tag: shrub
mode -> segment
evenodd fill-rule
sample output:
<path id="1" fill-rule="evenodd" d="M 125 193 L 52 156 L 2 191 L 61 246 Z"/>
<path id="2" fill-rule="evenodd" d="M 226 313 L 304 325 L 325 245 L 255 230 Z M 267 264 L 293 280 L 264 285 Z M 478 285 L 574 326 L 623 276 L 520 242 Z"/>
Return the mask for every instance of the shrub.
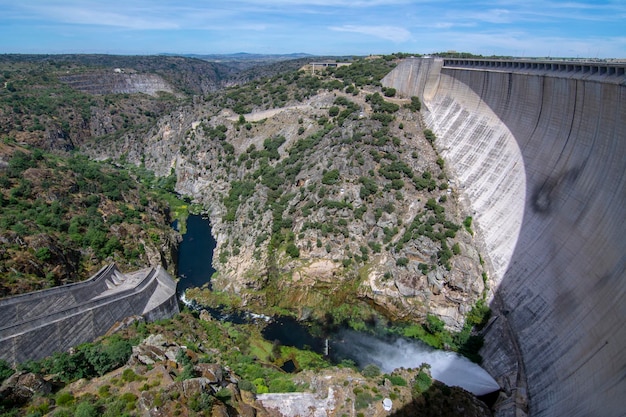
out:
<path id="1" fill-rule="evenodd" d="M 15 372 L 11 366 L 10 367 L 9 363 L 2 359 L 0 359 L 0 383 L 1 383 Z"/>
<path id="2" fill-rule="evenodd" d="M 338 182 L 339 180 L 339 176 L 340 176 L 339 172 L 336 168 L 335 170 L 328 171 L 324 173 L 322 179 L 322 183 L 326 185 L 332 185 Z"/>
<path id="3" fill-rule="evenodd" d="M 421 109 L 421 103 L 419 98 L 415 96 L 412 96 L 411 99 L 411 104 L 407 105 L 407 107 L 413 111 L 420 111 Z"/>
<path id="4" fill-rule="evenodd" d="M 407 382 L 405 379 L 398 375 L 392 375 L 388 377 L 388 378 L 391 383 L 396 386 L 407 386 Z"/>
<path id="5" fill-rule="evenodd" d="M 72 404 L 74 401 L 74 397 L 71 392 L 63 391 L 58 393 L 55 399 L 55 402 L 57 406 L 66 406 Z"/>
<path id="6" fill-rule="evenodd" d="M 77 405 L 74 415 L 74 417 L 98 417 L 99 413 L 96 406 L 86 401 L 83 401 Z"/>
<path id="7" fill-rule="evenodd" d="M 425 129 L 423 132 L 425 137 L 430 143 L 434 143 L 435 139 L 436 141 L 436 136 L 433 131 L 429 129 Z"/>
<path id="8" fill-rule="evenodd" d="M 298 258 L 300 255 L 300 251 L 298 247 L 294 244 L 293 243 L 289 243 L 286 248 L 286 253 L 293 258 Z"/>
<path id="9" fill-rule="evenodd" d="M 396 89 L 394 88 L 389 87 L 387 88 L 383 88 L 383 93 L 385 97 L 394 97 L 396 94 Z"/>
<path id="10" fill-rule="evenodd" d="M 426 324 L 425 324 L 427 331 L 428 331 L 432 334 L 436 334 L 442 332 L 444 329 L 445 323 L 438 317 L 434 315 L 430 314 L 428 314 L 426 320 Z"/>
<path id="11" fill-rule="evenodd" d="M 413 383 L 412 390 L 414 396 L 418 396 L 425 392 L 429 389 L 432 384 L 432 379 L 425 371 L 420 371 L 415 378 Z"/>
<path id="12" fill-rule="evenodd" d="M 371 378 L 379 376 L 381 373 L 380 368 L 376 365 L 372 364 L 368 364 L 370 365 L 365 366 L 361 372 L 362 375 L 366 377 Z"/>
<path id="13" fill-rule="evenodd" d="M 461 252 L 460 246 L 458 242 L 452 246 L 452 251 L 454 255 L 459 255 Z"/>
<path id="14" fill-rule="evenodd" d="M 362 409 L 367 408 L 374 400 L 373 396 L 368 392 L 358 392 L 360 393 L 356 394 L 355 401 L 355 409 L 359 410 Z"/>
<path id="15" fill-rule="evenodd" d="M 240 390 L 248 391 L 254 393 L 256 393 L 256 388 L 255 384 L 248 380 L 243 379 L 238 382 L 238 386 Z"/>
<path id="16" fill-rule="evenodd" d="M 396 260 L 396 266 L 400 266 L 403 267 L 408 265 L 409 261 L 406 257 L 401 257 Z"/>

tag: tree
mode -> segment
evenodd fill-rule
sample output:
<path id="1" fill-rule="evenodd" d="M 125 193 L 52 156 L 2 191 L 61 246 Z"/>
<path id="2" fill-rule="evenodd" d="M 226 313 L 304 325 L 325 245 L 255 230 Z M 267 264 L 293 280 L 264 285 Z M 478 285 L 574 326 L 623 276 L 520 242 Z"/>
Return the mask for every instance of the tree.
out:
<path id="1" fill-rule="evenodd" d="M 286 248 L 286 253 L 292 257 L 293 258 L 298 258 L 300 255 L 300 251 L 298 247 L 294 244 L 293 243 L 289 243 Z"/>
<path id="2" fill-rule="evenodd" d="M 336 169 L 334 170 L 328 171 L 324 173 L 322 179 L 322 183 L 326 185 L 332 185 L 338 182 L 339 178 L 340 175 L 338 170 Z"/>
<path id="3" fill-rule="evenodd" d="M 361 372 L 363 376 L 371 378 L 379 376 L 381 372 L 379 367 L 373 364 L 368 364 L 370 365 L 365 366 Z"/>
<path id="4" fill-rule="evenodd" d="M 394 97 L 396 94 L 396 89 L 394 88 L 389 87 L 383 89 L 383 94 L 387 97 Z"/>

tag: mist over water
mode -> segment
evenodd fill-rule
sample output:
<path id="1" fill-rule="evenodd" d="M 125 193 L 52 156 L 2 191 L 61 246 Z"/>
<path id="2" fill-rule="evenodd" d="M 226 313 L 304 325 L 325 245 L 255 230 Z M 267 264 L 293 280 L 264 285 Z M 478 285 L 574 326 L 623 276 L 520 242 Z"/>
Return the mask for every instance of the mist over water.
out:
<path id="1" fill-rule="evenodd" d="M 458 386 L 478 396 L 490 393 L 500 389 L 497 383 L 483 368 L 464 357 L 452 352 L 435 350 L 418 341 L 396 338 L 385 340 L 366 334 L 360 333 L 350 330 L 343 330 L 333 338 L 331 349 L 336 350 L 336 355 L 353 360 L 361 367 L 371 364 L 378 366 L 385 373 L 390 373 L 397 368 L 417 368 L 423 363 L 431 364 L 431 377 L 450 386 Z"/>

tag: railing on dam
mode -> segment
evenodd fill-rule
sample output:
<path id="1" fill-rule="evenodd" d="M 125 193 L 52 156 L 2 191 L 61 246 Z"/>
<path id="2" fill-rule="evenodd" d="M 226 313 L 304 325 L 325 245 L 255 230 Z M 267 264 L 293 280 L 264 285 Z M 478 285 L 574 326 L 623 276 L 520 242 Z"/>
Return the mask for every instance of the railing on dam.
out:
<path id="1" fill-rule="evenodd" d="M 626 62 L 588 61 L 547 60 L 531 59 L 489 59 L 443 58 L 443 68 L 455 68 L 485 70 L 495 70 L 517 72 L 551 72 L 553 77 L 561 75 L 566 76 L 576 75 L 583 76 L 597 76 L 622 78 L 626 79 Z"/>

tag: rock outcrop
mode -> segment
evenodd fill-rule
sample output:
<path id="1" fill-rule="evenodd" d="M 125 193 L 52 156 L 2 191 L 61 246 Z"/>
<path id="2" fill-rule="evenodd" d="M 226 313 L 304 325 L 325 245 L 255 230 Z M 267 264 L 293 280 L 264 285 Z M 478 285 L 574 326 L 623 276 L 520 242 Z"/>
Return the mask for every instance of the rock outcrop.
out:
<path id="1" fill-rule="evenodd" d="M 430 313 L 441 317 L 449 328 L 461 329 L 466 312 L 484 293 L 483 267 L 471 233 L 461 226 L 466 216 L 458 202 L 456 186 L 449 182 L 436 153 L 423 134 L 417 113 L 403 107 L 395 114 L 396 120 L 390 127 L 354 112 L 340 125 L 321 126 L 317 119 L 324 118 L 339 97 L 356 109 L 363 108 L 363 115 L 371 115 L 373 111 L 366 94 L 353 96 L 334 91 L 320 93 L 302 102 L 281 108 L 247 114 L 248 125 L 242 126 L 238 116 L 229 111 L 200 106 L 174 114 L 161 120 L 158 128 L 143 143 L 127 142 L 128 157 L 132 160 L 141 158 L 147 166 L 163 175 L 175 168 L 178 178 L 177 189 L 204 206 L 211 219 L 212 230 L 217 242 L 213 263 L 218 271 L 212 282 L 214 288 L 238 293 L 246 303 L 271 304 L 262 290 L 274 285 L 267 293 L 285 294 L 279 301 L 285 307 L 299 306 L 301 316 L 311 311 L 322 312 L 344 303 L 354 296 L 377 306 L 389 317 L 419 319 Z M 279 251 L 267 250 L 279 229 L 286 239 Z M 267 166 L 263 155 L 272 140 L 280 142 Z M 237 196 L 242 190 L 237 187 L 248 187 L 246 196 Z M 296 160 L 293 155 L 305 147 Z M 337 172 L 337 179 L 327 176 Z M 275 197 L 278 188 L 282 197 Z"/>

